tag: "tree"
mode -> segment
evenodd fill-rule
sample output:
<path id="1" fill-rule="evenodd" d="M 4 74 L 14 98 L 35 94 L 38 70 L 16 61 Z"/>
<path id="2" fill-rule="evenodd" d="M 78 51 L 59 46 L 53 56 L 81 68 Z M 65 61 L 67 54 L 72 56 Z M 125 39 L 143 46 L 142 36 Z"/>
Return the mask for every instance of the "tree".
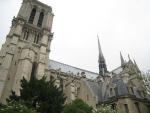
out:
<path id="1" fill-rule="evenodd" d="M 43 79 L 38 80 L 37 78 L 33 77 L 31 77 L 30 81 L 27 81 L 24 77 L 21 81 L 21 83 L 20 96 L 18 96 L 13 92 L 8 101 L 22 101 L 27 107 L 36 109 L 38 112 L 45 113 L 60 113 L 62 110 L 64 106 L 65 98 L 63 93 L 61 89 L 60 91 L 60 88 L 56 88 L 58 87 L 54 85 L 54 81 L 46 81 L 46 77 L 41 78 Z"/>
<path id="2" fill-rule="evenodd" d="M 150 96 L 150 72 L 146 72 L 148 73 L 143 73 L 142 76 L 146 89 L 148 95 L 149 94 Z"/>
<path id="3" fill-rule="evenodd" d="M 105 105 L 103 104 L 99 106 L 97 110 L 97 111 L 94 112 L 96 113 L 116 113 L 116 111 L 112 109 L 113 108 L 109 105 Z"/>
<path id="4" fill-rule="evenodd" d="M 4 105 L 0 106 L 0 113 L 38 113 L 36 111 L 30 108 L 29 108 L 22 104 L 17 102 L 9 102 L 8 105 Z"/>
<path id="5" fill-rule="evenodd" d="M 93 108 L 91 107 L 80 99 L 77 99 L 75 100 L 71 103 L 66 105 L 62 113 L 92 113 Z"/>

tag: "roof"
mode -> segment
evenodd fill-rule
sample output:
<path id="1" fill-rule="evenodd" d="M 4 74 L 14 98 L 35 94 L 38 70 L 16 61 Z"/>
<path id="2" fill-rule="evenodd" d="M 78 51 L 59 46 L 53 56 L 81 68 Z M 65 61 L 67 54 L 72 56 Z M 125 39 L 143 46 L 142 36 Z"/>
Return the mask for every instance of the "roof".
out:
<path id="1" fill-rule="evenodd" d="M 59 71 L 70 74 L 72 73 L 74 75 L 80 75 L 84 72 L 87 78 L 96 78 L 99 74 L 97 73 L 82 69 L 72 66 L 62 63 L 52 60 L 49 60 L 49 69 L 57 70 L 61 70 Z M 102 102 L 107 101 L 112 98 L 110 96 L 109 98 L 109 93 L 108 89 L 103 90 L 103 82 L 98 82 L 87 79 L 86 78 L 85 82 L 91 93 L 93 97 L 94 98 L 95 98 L 97 102 Z M 124 96 L 129 94 L 128 87 L 126 83 L 124 83 L 124 82 L 120 76 L 119 74 L 123 71 L 121 70 L 123 70 L 121 66 L 117 68 L 110 72 L 114 73 L 114 76 L 112 76 L 112 83 L 117 85 L 115 89 L 114 88 L 116 96 Z M 139 94 L 137 90 L 138 89 L 133 89 L 134 91 L 134 95 L 138 98 L 142 98 Z M 105 95 L 102 96 L 102 93 L 104 90 L 105 94 Z"/>
<path id="2" fill-rule="evenodd" d="M 123 70 L 121 66 L 111 71 L 112 73 L 116 74 L 120 74 L 122 71 Z"/>
<path id="3" fill-rule="evenodd" d="M 35 1 L 31 1 L 38 4 L 39 5 L 43 6 L 45 8 L 49 9 L 51 12 L 52 10 L 51 6 L 47 6 L 49 5 L 43 3 L 38 0 L 33 0 Z"/>
<path id="4" fill-rule="evenodd" d="M 129 94 L 128 93 L 127 85 L 124 83 L 122 79 L 117 79 L 119 80 L 116 79 L 112 81 L 114 82 L 112 83 L 116 84 L 116 89 L 117 87 L 116 91 L 116 95 L 121 96 Z"/>
<path id="5" fill-rule="evenodd" d="M 83 69 L 82 69 L 72 66 L 62 63 L 52 60 L 49 60 L 49 69 L 59 70 L 57 69 L 59 69 L 63 72 L 67 73 L 71 73 L 75 75 L 78 75 L 82 73 L 83 72 L 84 72 L 87 78 L 96 78 L 98 75 L 98 73 L 93 72 Z"/>
<path id="6" fill-rule="evenodd" d="M 99 83 L 92 81 L 87 80 L 86 83 L 91 92 L 98 102 L 101 101 L 102 101 L 102 82 Z"/>

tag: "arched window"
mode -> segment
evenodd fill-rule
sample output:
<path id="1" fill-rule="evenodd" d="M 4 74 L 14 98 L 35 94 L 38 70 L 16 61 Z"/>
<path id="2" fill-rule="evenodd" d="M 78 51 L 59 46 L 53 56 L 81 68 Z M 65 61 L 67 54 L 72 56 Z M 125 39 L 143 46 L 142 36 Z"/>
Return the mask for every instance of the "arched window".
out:
<path id="1" fill-rule="evenodd" d="M 113 90 L 114 89 L 110 88 L 110 96 L 114 95 L 113 94 Z"/>
<path id="2" fill-rule="evenodd" d="M 60 78 L 60 87 L 63 92 L 63 80 L 64 79 Z"/>
<path id="3" fill-rule="evenodd" d="M 34 8 L 33 8 L 31 13 L 30 16 L 29 21 L 28 22 L 32 24 L 33 24 L 34 18 L 36 13 L 36 9 Z"/>
<path id="4" fill-rule="evenodd" d="M 125 109 L 125 113 L 129 113 L 129 109 L 127 104 L 124 104 Z"/>
<path id="5" fill-rule="evenodd" d="M 39 65 L 35 62 L 33 62 L 31 74 L 30 79 L 34 79 L 36 76 L 37 65 Z"/>
<path id="6" fill-rule="evenodd" d="M 34 41 L 34 43 L 38 44 L 39 39 L 40 35 L 41 34 L 35 34 Z"/>
<path id="7" fill-rule="evenodd" d="M 45 13 L 41 12 L 38 20 L 37 26 L 40 27 L 42 26 L 43 18 L 44 18 L 44 14 Z"/>
<path id="8" fill-rule="evenodd" d="M 136 110 L 137 108 L 138 113 L 141 113 L 140 109 L 139 104 L 138 102 L 135 102 Z"/>

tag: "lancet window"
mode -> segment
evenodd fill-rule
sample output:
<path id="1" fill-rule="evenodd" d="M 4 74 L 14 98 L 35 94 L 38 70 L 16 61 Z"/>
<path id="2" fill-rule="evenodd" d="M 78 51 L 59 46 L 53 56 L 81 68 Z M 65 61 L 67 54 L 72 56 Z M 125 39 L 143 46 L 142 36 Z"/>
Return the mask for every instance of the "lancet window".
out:
<path id="1" fill-rule="evenodd" d="M 31 12 L 30 17 L 28 22 L 32 24 L 33 24 L 34 18 L 35 18 L 36 10 L 34 7 Z"/>

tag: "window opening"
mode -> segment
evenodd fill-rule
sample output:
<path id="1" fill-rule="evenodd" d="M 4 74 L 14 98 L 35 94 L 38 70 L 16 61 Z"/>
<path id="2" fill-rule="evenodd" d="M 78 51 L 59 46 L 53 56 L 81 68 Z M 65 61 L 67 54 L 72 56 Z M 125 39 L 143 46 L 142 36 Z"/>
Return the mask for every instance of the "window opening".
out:
<path id="1" fill-rule="evenodd" d="M 60 87 L 63 92 L 63 79 L 61 77 L 60 82 Z"/>
<path id="2" fill-rule="evenodd" d="M 87 101 L 89 101 L 89 95 L 87 93 Z"/>
<path id="3" fill-rule="evenodd" d="M 35 18 L 36 10 L 34 7 L 31 12 L 30 17 L 28 22 L 32 24 L 33 24 L 34 18 Z"/>
<path id="4" fill-rule="evenodd" d="M 140 104 L 136 102 L 135 105 L 138 112 L 138 113 L 142 113 L 140 111 L 139 105 Z"/>
<path id="5" fill-rule="evenodd" d="M 128 105 L 126 104 L 124 104 L 125 109 L 125 113 L 129 113 Z"/>
<path id="6" fill-rule="evenodd" d="M 113 95 L 113 90 L 114 89 L 110 88 L 110 95 Z"/>
<path id="7" fill-rule="evenodd" d="M 35 61 L 32 66 L 32 70 L 30 79 L 32 79 L 36 77 L 37 64 Z"/>
<path id="8" fill-rule="evenodd" d="M 132 94 L 134 94 L 134 92 L 133 87 L 130 87 Z"/>
<path id="9" fill-rule="evenodd" d="M 43 18 L 44 18 L 44 14 L 45 13 L 41 12 L 38 20 L 37 26 L 40 27 L 42 26 Z"/>
<path id="10" fill-rule="evenodd" d="M 34 43 L 38 44 L 40 34 L 39 36 L 39 34 L 35 34 L 34 41 Z"/>

